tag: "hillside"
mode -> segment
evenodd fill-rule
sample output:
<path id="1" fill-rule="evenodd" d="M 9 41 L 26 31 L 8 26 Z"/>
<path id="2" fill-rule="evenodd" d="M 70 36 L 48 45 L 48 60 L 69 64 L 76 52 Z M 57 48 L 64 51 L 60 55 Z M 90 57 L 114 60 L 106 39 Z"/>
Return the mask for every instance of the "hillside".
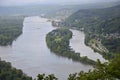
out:
<path id="1" fill-rule="evenodd" d="M 62 26 L 65 26 L 78 29 L 79 30 L 84 30 L 84 31 L 86 35 L 85 43 L 90 46 L 96 51 L 100 52 L 104 57 L 111 58 L 113 57 L 113 53 L 120 53 L 120 46 L 119 48 L 120 44 L 120 5 L 119 5 L 112 7 L 108 8 L 98 9 L 86 9 L 80 10 L 73 14 L 64 21 L 62 22 Z M 101 44 L 103 47 L 103 45 L 107 48 L 101 48 Z M 99 48 L 96 48 L 97 47 Z M 109 53 L 111 54 L 108 54 Z"/>
<path id="2" fill-rule="evenodd" d="M 82 28 L 86 28 L 85 30 L 93 29 L 91 31 L 93 32 L 94 30 L 94 32 L 97 31 L 97 30 L 99 31 L 101 30 L 99 30 L 98 29 L 100 28 L 101 29 L 101 24 L 102 25 L 106 23 L 106 22 L 110 20 L 115 23 L 115 18 L 119 19 L 120 15 L 120 5 L 117 6 L 109 8 L 101 9 L 88 9 L 80 10 L 77 12 L 73 14 L 68 18 L 65 20 L 65 25 L 72 27 Z M 120 27 L 115 27 L 118 28 L 119 28 Z M 109 27 L 111 26 L 107 26 Z M 110 29 L 112 28 L 108 28 Z M 120 29 L 116 29 L 118 30 Z M 119 23 L 118 24 L 119 26 Z"/>
<path id="3" fill-rule="evenodd" d="M 14 40 L 20 35 L 22 34 L 23 23 L 24 17 L 22 16 L 0 16 L 0 45 L 4 46 L 9 45 L 11 45 Z"/>

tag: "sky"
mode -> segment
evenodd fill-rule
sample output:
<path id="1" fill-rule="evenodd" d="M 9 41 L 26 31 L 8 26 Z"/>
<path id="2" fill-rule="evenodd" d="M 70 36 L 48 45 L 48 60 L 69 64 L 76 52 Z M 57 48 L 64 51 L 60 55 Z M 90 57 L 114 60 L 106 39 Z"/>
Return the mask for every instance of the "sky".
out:
<path id="1" fill-rule="evenodd" d="M 77 3 L 81 4 L 92 3 L 107 2 L 114 1 L 120 1 L 118 0 L 0 0 L 0 6 L 18 6 L 23 5 L 36 4 L 68 4 Z"/>

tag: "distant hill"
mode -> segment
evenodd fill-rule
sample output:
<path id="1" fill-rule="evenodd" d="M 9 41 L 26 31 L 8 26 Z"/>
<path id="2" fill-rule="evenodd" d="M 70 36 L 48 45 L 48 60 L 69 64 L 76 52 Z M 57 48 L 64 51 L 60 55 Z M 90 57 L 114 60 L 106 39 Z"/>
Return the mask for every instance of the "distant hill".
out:
<path id="1" fill-rule="evenodd" d="M 110 28 L 105 28 L 108 27 L 113 27 L 117 28 L 113 30 L 118 30 L 119 33 L 120 31 L 120 26 L 119 28 L 120 22 L 119 24 L 120 10 L 120 5 L 117 6 L 108 8 L 100 9 L 86 9 L 80 10 L 73 14 L 65 20 L 65 26 L 75 27 L 80 28 L 85 28 L 86 31 L 88 31 L 88 30 L 92 32 L 97 32 L 97 33 L 103 30 L 100 29 L 108 29 L 106 30 L 103 31 L 107 31 L 109 29 L 112 29 Z M 105 24 L 109 22 L 107 21 L 111 21 L 111 25 L 107 26 L 106 25 L 108 24 Z M 114 25 L 117 23 L 117 24 L 115 27 Z M 111 32 L 113 31 L 111 30 L 110 30 Z"/>
<path id="2" fill-rule="evenodd" d="M 38 15 L 38 16 L 42 14 L 44 14 L 45 17 L 50 18 L 64 19 L 72 14 L 77 11 L 83 9 L 92 9 L 105 8 L 113 6 L 120 4 L 119 2 L 109 2 L 107 3 L 99 3 L 83 4 L 76 4 L 72 5 L 68 4 L 64 5 L 60 4 L 62 5 L 58 4 L 59 5 L 55 4 L 54 5 L 48 4 L 41 5 L 43 4 L 38 5 L 37 3 L 37 5 L 33 5 L 19 6 L 0 6 L 0 15 L 24 15 L 31 16 L 36 15 L 34 16 Z"/>

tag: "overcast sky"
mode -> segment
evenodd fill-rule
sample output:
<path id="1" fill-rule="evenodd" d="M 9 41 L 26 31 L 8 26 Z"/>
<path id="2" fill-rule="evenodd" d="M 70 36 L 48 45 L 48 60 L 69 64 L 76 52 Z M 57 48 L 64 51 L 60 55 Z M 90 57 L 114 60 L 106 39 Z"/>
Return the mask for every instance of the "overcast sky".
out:
<path id="1" fill-rule="evenodd" d="M 50 4 L 48 3 L 52 4 L 57 3 L 63 4 L 64 3 L 65 4 L 69 3 L 67 4 L 72 3 L 77 3 L 81 4 L 90 3 L 105 2 L 116 1 L 120 1 L 118 0 L 0 0 L 0 6 L 14 6 L 19 5 L 17 6 L 22 5 L 35 4 Z"/>

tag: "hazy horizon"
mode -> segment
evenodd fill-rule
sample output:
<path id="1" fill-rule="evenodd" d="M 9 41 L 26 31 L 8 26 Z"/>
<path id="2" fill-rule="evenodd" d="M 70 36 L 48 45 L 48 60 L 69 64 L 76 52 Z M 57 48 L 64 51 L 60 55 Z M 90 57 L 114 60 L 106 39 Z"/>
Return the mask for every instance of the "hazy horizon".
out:
<path id="1" fill-rule="evenodd" d="M 18 0 L 20 1 L 16 0 L 1 0 L 0 2 L 0 6 L 19 6 L 28 5 L 41 4 L 83 4 L 94 3 L 107 2 L 111 2 L 120 1 L 120 0 L 98 0 L 100 1 L 96 0 L 68 0 L 70 1 L 64 0 L 57 1 L 55 0 Z"/>

